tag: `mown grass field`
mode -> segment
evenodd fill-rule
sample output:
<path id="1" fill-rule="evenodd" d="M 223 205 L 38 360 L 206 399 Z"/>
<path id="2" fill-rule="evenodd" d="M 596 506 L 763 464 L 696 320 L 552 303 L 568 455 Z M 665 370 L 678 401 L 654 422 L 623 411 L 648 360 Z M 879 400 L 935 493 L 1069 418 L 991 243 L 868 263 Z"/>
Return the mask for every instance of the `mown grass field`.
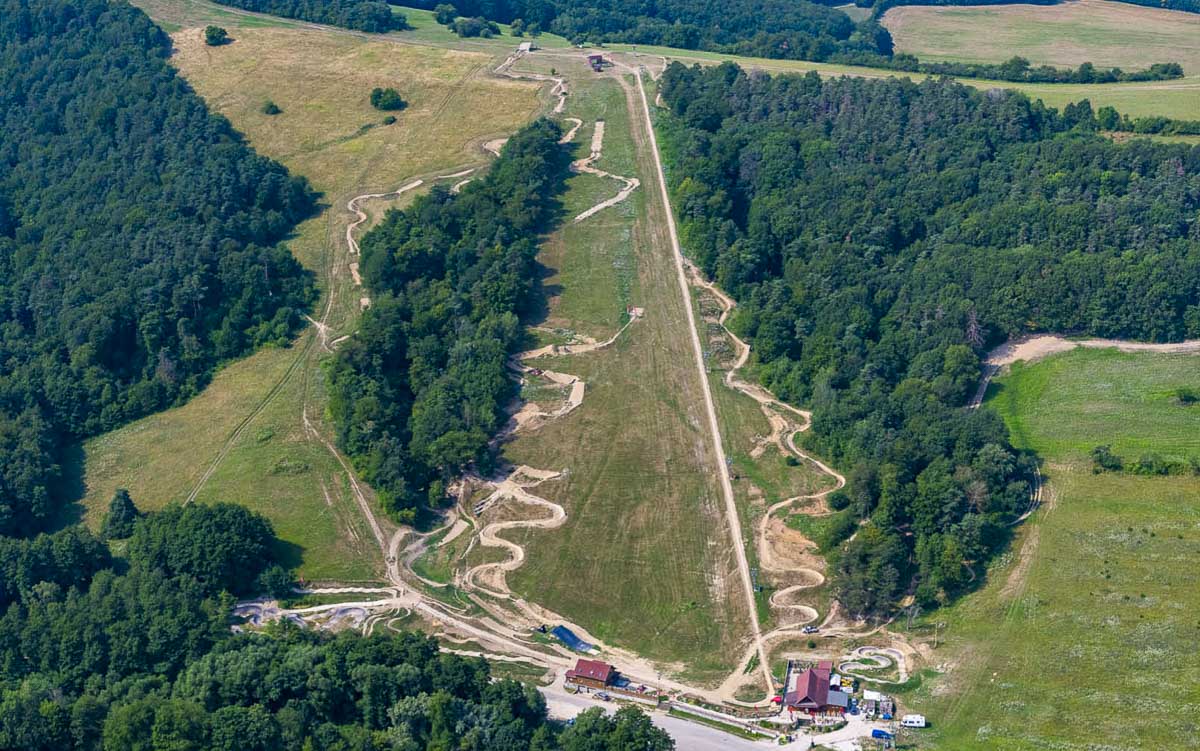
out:
<path id="1" fill-rule="evenodd" d="M 984 588 L 925 620 L 920 629 L 931 633 L 935 621 L 944 624 L 933 662 L 948 665 L 950 670 L 907 696 L 908 705 L 928 715 L 933 727 L 919 735 L 922 746 L 950 749 L 1179 749 L 1200 747 L 1200 728 L 1194 719 L 1200 707 L 1200 592 L 1193 573 L 1200 550 L 1200 478 L 1093 474 L 1084 453 L 1101 441 L 1126 450 L 1153 450 L 1167 455 L 1187 449 L 1200 427 L 1200 412 L 1170 405 L 1162 396 L 1163 390 L 1196 383 L 1200 357 L 1076 350 L 1018 369 L 1001 379 L 987 405 L 1003 414 L 1020 446 L 1039 450 L 1045 462 L 1047 502 L 1018 533 L 1010 552 L 992 567 Z"/>
<path id="2" fill-rule="evenodd" d="M 488 163 L 478 145 L 487 139 L 512 132 L 530 119 L 538 108 L 538 85 L 488 77 L 492 55 L 410 45 L 294 25 L 263 25 L 262 17 L 235 14 L 222 18 L 235 42 L 215 49 L 203 45 L 197 27 L 177 32 L 174 63 L 213 109 L 228 117 L 257 150 L 307 177 L 322 196 L 323 212 L 299 226 L 289 247 L 315 275 L 323 294 L 311 314 L 318 318 L 329 305 L 330 339 L 354 331 L 361 292 L 353 286 L 344 257 L 346 202 L 355 195 L 395 189 L 417 175 L 432 178 L 462 166 Z M 149 417 L 86 443 L 83 457 L 86 521 L 97 525 L 114 487 L 128 487 L 140 507 L 150 509 L 185 500 L 211 466 L 217 465 L 196 496 L 197 501 L 234 500 L 264 513 L 299 554 L 299 573 L 309 580 L 364 580 L 378 577 L 383 569 L 379 549 L 352 494 L 346 472 L 324 444 L 304 430 L 305 413 L 324 439 L 331 436 L 324 420 L 322 361 L 330 355 L 319 347 L 310 328 L 291 348 L 264 351 L 223 368 L 208 388 L 185 406 Z M 374 86 L 395 86 L 410 104 L 390 127 L 382 125 L 383 114 L 370 107 L 367 96 Z M 191 0 L 155 0 L 147 8 L 192 24 L 216 7 Z M 269 118 L 259 109 L 266 98 L 278 103 L 283 113 Z"/>
<path id="3" fill-rule="evenodd" d="M 588 383 L 584 404 L 567 416 L 520 436 L 505 449 L 508 460 L 544 469 L 567 470 L 566 478 L 539 486 L 538 494 L 564 505 L 568 522 L 556 530 L 505 533 L 528 548 L 526 564 L 508 577 L 510 585 L 523 596 L 575 620 L 606 641 L 671 665 L 695 680 L 716 681 L 734 666 L 747 623 L 716 484 L 710 440 L 704 427 L 703 400 L 686 333 L 686 320 L 668 244 L 647 205 L 657 197 L 642 187 L 627 200 L 577 225 L 567 223 L 545 244 L 541 260 L 549 268 L 547 324 L 604 339 L 624 323 L 627 305 L 645 306 L 646 312 L 612 347 L 588 354 L 537 361 L 538 366 L 579 375 Z M 587 73 L 582 60 L 539 62 L 535 55 L 527 65 L 570 71 L 572 84 L 565 115 L 585 120 L 576 140 L 586 150 L 597 118 L 607 121 L 599 169 L 649 180 L 653 174 L 648 151 L 634 140 L 624 94 L 616 80 Z M 612 180 L 598 197 L 594 178 L 574 178 L 564 201 L 567 218 L 617 191 L 619 184 Z"/>
<path id="4" fill-rule="evenodd" d="M 1001 62 L 1019 54 L 1037 65 L 1076 66 L 1089 61 L 1102 68 L 1119 67 L 1127 71 L 1145 68 L 1154 63 L 1179 62 L 1187 74 L 1200 74 L 1200 15 L 1105 0 L 1075 0 L 1054 5 L 1027 5 L 1023 4 L 965 7 L 905 6 L 889 9 L 882 21 L 892 34 L 897 50 L 932 61 Z"/>

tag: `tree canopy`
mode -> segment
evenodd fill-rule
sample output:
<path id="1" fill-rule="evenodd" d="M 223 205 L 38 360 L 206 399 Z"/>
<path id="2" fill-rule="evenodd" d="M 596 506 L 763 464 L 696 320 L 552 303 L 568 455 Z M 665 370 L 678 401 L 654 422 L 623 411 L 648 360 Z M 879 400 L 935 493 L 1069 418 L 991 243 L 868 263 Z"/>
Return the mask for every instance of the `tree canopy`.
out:
<path id="1" fill-rule="evenodd" d="M 314 195 L 304 180 L 290 176 L 283 167 L 254 153 L 224 118 L 213 115 L 167 62 L 171 40 L 137 8 L 104 0 L 0 0 L 0 362 L 0 534 L 29 534 L 41 528 L 52 514 L 63 443 L 113 428 L 133 418 L 187 399 L 203 386 L 216 364 L 265 344 L 286 344 L 313 295 L 311 280 L 280 241 L 314 208 Z"/>
<path id="2" fill-rule="evenodd" d="M 409 28 L 405 15 L 393 11 L 390 5 L 380 0 L 215 0 L 221 4 L 250 11 L 341 27 L 365 32 L 382 33 Z"/>
<path id="3" fill-rule="evenodd" d="M 523 335 L 519 320 L 540 300 L 536 237 L 555 216 L 568 159 L 557 123 L 542 119 L 521 130 L 510 139 L 486 176 L 469 184 L 457 196 L 438 186 L 403 211 L 392 211 L 362 239 L 362 275 L 373 296 L 356 335 L 340 349 L 329 370 L 330 405 L 339 444 L 354 460 L 356 467 L 396 512 L 440 501 L 442 481 L 457 476 L 468 464 L 489 462 L 488 443 L 501 426 L 513 386 L 505 364 Z"/>
<path id="4" fill-rule="evenodd" d="M 1009 523 L 1029 505 L 1029 459 L 1012 451 L 1003 424 L 991 411 L 963 409 L 980 376 L 980 356 L 1006 337 L 1039 330 L 1162 341 L 1200 336 L 1200 148 L 1135 140 L 1119 145 L 1097 134 L 1099 122 L 1086 101 L 1057 112 L 1012 91 L 983 92 L 944 79 L 910 80 L 751 75 L 730 64 L 704 70 L 672 64 L 663 76 L 663 96 L 672 111 L 663 123 L 675 204 L 688 254 L 740 302 L 730 325 L 753 344 L 757 376 L 782 397 L 815 410 L 807 446 L 850 471 L 849 502 L 841 512 L 856 523 L 837 525 L 853 541 L 830 552 L 837 596 L 853 615 L 885 613 L 907 592 L 928 604 L 952 596 L 972 580 L 968 569 L 1003 548 Z"/>

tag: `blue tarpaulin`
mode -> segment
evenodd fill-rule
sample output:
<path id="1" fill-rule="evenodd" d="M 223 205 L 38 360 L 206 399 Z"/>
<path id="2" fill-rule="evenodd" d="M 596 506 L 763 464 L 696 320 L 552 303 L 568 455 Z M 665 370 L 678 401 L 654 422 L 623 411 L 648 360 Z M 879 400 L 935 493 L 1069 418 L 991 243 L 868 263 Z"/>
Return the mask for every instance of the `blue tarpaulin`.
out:
<path id="1" fill-rule="evenodd" d="M 595 646 L 582 640 L 573 632 L 564 626 L 560 625 L 551 630 L 551 634 L 562 642 L 571 649 L 582 652 L 588 653 L 596 650 Z"/>

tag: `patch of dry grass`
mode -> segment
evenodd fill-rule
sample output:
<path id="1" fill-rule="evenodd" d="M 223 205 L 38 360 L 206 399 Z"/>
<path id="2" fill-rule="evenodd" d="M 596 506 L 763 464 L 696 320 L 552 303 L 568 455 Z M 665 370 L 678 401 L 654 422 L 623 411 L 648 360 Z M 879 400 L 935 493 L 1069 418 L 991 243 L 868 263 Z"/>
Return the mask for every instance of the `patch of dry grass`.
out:
<path id="1" fill-rule="evenodd" d="M 238 27 L 232 44 L 214 48 L 203 45 L 201 29 L 184 29 L 175 35 L 177 51 L 172 61 L 212 109 L 228 117 L 257 150 L 305 176 L 323 196 L 324 211 L 299 226 L 289 246 L 298 259 L 315 274 L 324 294 L 311 315 L 319 318 L 327 308 L 331 339 L 352 332 L 358 323 L 360 291 L 353 286 L 345 258 L 346 201 L 357 194 L 393 190 L 418 175 L 430 179 L 468 165 L 486 166 L 488 159 L 476 146 L 485 139 L 518 129 L 538 109 L 537 85 L 489 77 L 492 58 L 483 54 L 397 44 L 391 41 L 294 26 L 252 26 Z M 210 466 L 215 468 L 196 496 L 197 501 L 226 500 L 242 503 L 267 515 L 284 541 L 297 546 L 301 575 L 309 579 L 365 580 L 381 574 L 380 551 L 353 497 L 345 470 L 319 439 L 304 431 L 304 413 L 323 437 L 328 439 L 321 364 L 328 356 L 309 329 L 289 350 L 266 350 L 222 369 L 206 390 L 184 406 L 142 420 L 87 442 L 84 448 L 85 520 L 97 525 L 114 487 L 128 487 L 140 507 L 150 509 L 188 498 Z M 410 104 L 399 113 L 383 113 L 370 108 L 368 95 L 374 86 L 394 86 Z M 265 116 L 259 107 L 268 98 L 284 111 L 276 116 Z M 382 203 L 368 208 L 373 219 L 381 215 Z M 384 126 L 385 115 L 395 114 L 398 122 Z"/>

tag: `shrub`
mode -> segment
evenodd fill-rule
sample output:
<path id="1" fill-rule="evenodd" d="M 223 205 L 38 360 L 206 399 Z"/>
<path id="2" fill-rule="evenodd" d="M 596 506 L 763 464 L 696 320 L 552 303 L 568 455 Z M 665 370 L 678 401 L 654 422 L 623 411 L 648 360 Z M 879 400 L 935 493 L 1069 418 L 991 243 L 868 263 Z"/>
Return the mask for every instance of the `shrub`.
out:
<path id="1" fill-rule="evenodd" d="M 1200 390 L 1192 387 L 1181 387 L 1176 390 L 1175 395 L 1176 400 L 1180 405 L 1187 406 L 1193 405 L 1200 401 Z"/>
<path id="2" fill-rule="evenodd" d="M 401 110 L 408 105 L 394 88 L 377 88 L 373 89 L 370 95 L 370 102 L 373 107 L 382 111 L 388 111 Z"/>
<path id="3" fill-rule="evenodd" d="M 1121 471 L 1123 468 L 1123 461 L 1121 457 L 1112 452 L 1110 444 L 1094 447 L 1091 453 L 1093 464 L 1093 472 L 1097 474 L 1107 471 Z"/>
<path id="4" fill-rule="evenodd" d="M 389 115 L 382 120 L 382 124 L 386 125 L 390 125 L 394 124 L 398 119 L 394 116 Z"/>
<path id="5" fill-rule="evenodd" d="M 458 15 L 457 10 L 454 5 L 446 4 L 440 4 L 434 7 L 435 20 L 439 24 L 447 26 L 453 24 Z"/>
<path id="6" fill-rule="evenodd" d="M 836 511 L 840 511 L 849 507 L 851 500 L 849 495 L 842 490 L 838 490 L 828 496 L 828 504 L 830 508 Z"/>
<path id="7" fill-rule="evenodd" d="M 218 46 L 226 44 L 230 42 L 227 31 L 223 28 L 211 25 L 205 28 L 204 33 L 205 43 L 209 46 Z"/>
<path id="8" fill-rule="evenodd" d="M 500 29 L 498 25 L 481 17 L 459 18 L 454 21 L 450 28 L 460 37 L 466 38 L 473 37 L 491 38 L 500 34 Z"/>
<path id="9" fill-rule="evenodd" d="M 281 113 L 282 111 L 273 101 L 268 100 L 263 103 L 261 109 L 262 113 L 269 116 L 273 116 Z"/>

